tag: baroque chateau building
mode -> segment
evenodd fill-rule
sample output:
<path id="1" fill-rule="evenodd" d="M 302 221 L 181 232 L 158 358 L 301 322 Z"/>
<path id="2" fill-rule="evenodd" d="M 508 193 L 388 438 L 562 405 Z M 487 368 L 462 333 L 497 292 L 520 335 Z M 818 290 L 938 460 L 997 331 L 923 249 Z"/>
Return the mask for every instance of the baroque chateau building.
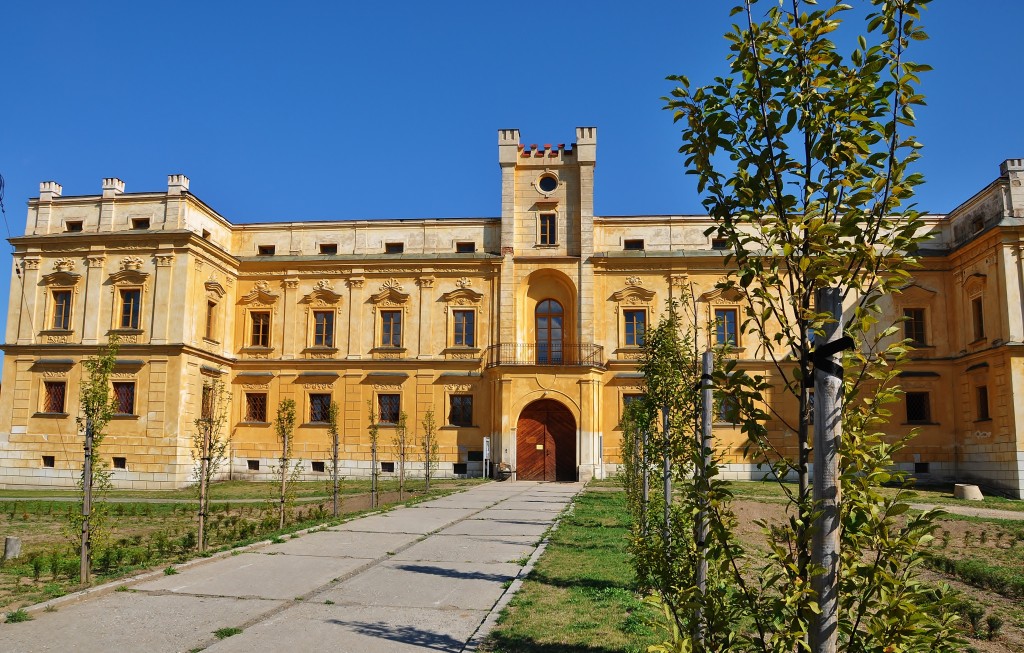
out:
<path id="1" fill-rule="evenodd" d="M 429 409 L 437 416 L 441 475 L 481 475 L 487 438 L 493 462 L 509 464 L 519 479 L 581 480 L 613 474 L 620 462 L 620 419 L 624 405 L 643 390 L 637 366 L 644 331 L 675 297 L 696 306 L 700 344 L 730 343 L 745 369 L 772 374 L 753 336 L 736 331 L 742 314 L 739 300 L 715 289 L 728 272 L 720 242 L 705 234 L 712 222 L 705 216 L 595 216 L 593 203 L 596 129 L 579 127 L 572 145 L 522 145 L 517 129 L 498 132 L 502 214 L 496 218 L 347 221 L 233 224 L 191 193 L 185 175 L 170 175 L 166 191 L 127 193 L 121 179 L 104 178 L 101 195 L 64 197 L 57 182 L 44 182 L 29 204 L 25 235 L 16 238 L 0 400 L 0 487 L 73 486 L 81 473 L 83 441 L 76 423 L 84 359 L 115 333 L 122 344 L 111 384 L 117 410 L 102 448 L 117 487 L 180 488 L 193 477 L 192 439 L 205 387 L 219 379 L 230 392 L 230 462 L 224 476 L 255 479 L 268 477 L 279 453 L 273 422 L 280 401 L 294 399 L 298 417 L 293 452 L 303 462 L 304 478 L 326 478 L 331 468 L 327 413 L 331 401 L 340 407 L 342 475 L 370 475 L 369 407 L 380 423 L 380 465 L 386 475 L 397 467 L 392 441 L 399 416 L 405 413 L 412 442 L 422 437 L 421 421 Z M 921 432 L 898 463 L 926 481 L 968 480 L 1016 497 L 1024 495 L 1024 405 L 1014 397 L 1024 397 L 1024 159 L 1003 162 L 999 177 L 949 214 L 925 219 L 934 237 L 926 243 L 913 281 L 886 306 L 918 348 L 903 374 L 904 401 L 893 409 L 890 433 Z M 716 441 L 727 457 L 726 476 L 758 479 L 765 473 L 744 456 L 740 429 L 725 421 L 715 425 Z M 796 440 L 779 422 L 767 424 L 783 449 Z M 778 389 L 768 395 L 783 416 L 796 412 Z M 422 456 L 412 455 L 412 474 L 422 472 Z"/>

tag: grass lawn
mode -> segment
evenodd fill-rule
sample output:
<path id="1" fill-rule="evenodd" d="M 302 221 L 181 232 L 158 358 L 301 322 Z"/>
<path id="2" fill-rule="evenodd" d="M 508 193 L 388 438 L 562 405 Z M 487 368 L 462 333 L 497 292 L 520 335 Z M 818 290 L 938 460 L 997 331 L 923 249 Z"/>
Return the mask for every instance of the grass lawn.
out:
<path id="1" fill-rule="evenodd" d="M 563 517 L 557 529 L 550 534 L 550 541 L 544 553 L 500 618 L 499 624 L 488 638 L 482 650 L 500 653 L 636 653 L 646 650 L 647 645 L 664 640 L 663 634 L 649 625 L 656 616 L 655 611 L 639 600 L 633 591 L 633 572 L 627 555 L 628 519 L 622 492 L 601 492 L 588 489 L 577 498 L 570 513 Z"/>

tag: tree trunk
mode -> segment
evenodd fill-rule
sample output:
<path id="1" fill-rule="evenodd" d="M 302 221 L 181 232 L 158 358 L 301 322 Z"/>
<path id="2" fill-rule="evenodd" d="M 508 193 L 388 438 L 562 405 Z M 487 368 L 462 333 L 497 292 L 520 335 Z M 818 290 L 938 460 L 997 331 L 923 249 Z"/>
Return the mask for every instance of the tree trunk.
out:
<path id="1" fill-rule="evenodd" d="M 91 514 L 92 492 L 93 422 L 92 417 L 87 417 L 86 422 L 86 428 L 84 450 L 82 524 L 80 554 L 80 580 L 82 584 L 90 583 L 91 567 L 90 518 Z"/>
<path id="2" fill-rule="evenodd" d="M 205 551 L 206 546 L 205 531 L 208 508 L 208 483 L 210 456 L 211 424 L 203 424 L 203 439 L 200 463 L 199 494 L 199 516 L 197 546 L 199 552 Z"/>

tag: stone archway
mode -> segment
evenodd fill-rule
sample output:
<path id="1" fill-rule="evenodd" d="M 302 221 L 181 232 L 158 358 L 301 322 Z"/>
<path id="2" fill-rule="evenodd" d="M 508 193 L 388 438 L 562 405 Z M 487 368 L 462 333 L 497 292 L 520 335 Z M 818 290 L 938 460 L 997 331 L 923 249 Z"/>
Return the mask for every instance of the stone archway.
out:
<path id="1" fill-rule="evenodd" d="M 576 421 L 568 408 L 556 400 L 541 399 L 526 406 L 520 414 L 517 426 L 516 476 L 520 480 L 547 481 L 576 481 Z"/>

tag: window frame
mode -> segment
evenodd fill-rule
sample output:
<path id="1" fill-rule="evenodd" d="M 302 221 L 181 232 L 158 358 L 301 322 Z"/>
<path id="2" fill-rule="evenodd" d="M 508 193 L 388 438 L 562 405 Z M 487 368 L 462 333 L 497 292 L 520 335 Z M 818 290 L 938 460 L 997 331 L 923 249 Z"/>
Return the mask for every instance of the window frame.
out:
<path id="1" fill-rule="evenodd" d="M 904 320 L 904 338 L 910 340 L 911 344 L 921 347 L 928 346 L 927 321 L 927 309 L 923 307 L 905 307 L 902 309 Z M 919 320 L 910 313 L 919 313 Z M 920 338 L 914 337 L 920 334 Z"/>
<path id="2" fill-rule="evenodd" d="M 447 420 L 447 426 L 464 427 L 472 427 L 474 424 L 474 402 L 472 393 L 451 393 L 449 396 Z M 462 404 L 456 413 L 456 403 Z M 456 417 L 460 418 L 462 421 L 457 421 Z M 468 408 L 466 404 L 468 399 Z"/>
<path id="3" fill-rule="evenodd" d="M 476 348 L 476 309 L 468 309 L 460 308 L 452 310 L 452 346 L 457 347 Z M 467 331 L 465 320 L 461 326 L 461 334 L 460 330 L 459 317 L 469 315 L 469 327 Z"/>
<path id="4" fill-rule="evenodd" d="M 256 245 L 257 252 L 257 256 L 276 256 L 276 245 Z"/>
<path id="5" fill-rule="evenodd" d="M 119 417 L 138 416 L 136 403 L 137 399 L 137 385 L 135 380 L 117 380 L 111 382 L 111 386 L 114 408 L 113 415 Z M 118 391 L 118 386 L 123 387 L 130 387 L 130 402 L 129 411 L 122 410 L 123 404 L 121 403 L 122 397 Z"/>
<path id="6" fill-rule="evenodd" d="M 987 384 L 975 385 L 975 396 L 976 422 L 992 421 L 991 410 L 990 397 Z"/>
<path id="7" fill-rule="evenodd" d="M 338 243 L 320 243 L 318 247 L 320 255 L 338 255 Z"/>
<path id="8" fill-rule="evenodd" d="M 972 332 L 973 336 L 972 342 L 978 342 L 986 339 L 985 326 L 985 319 L 984 296 L 980 294 L 971 297 L 970 299 Z"/>
<path id="9" fill-rule="evenodd" d="M 623 347 L 640 348 L 644 346 L 648 320 L 648 310 L 645 308 L 630 308 L 622 310 L 623 320 Z M 641 316 L 639 335 L 637 332 L 637 320 L 630 321 L 631 316 Z"/>
<path id="10" fill-rule="evenodd" d="M 739 348 L 739 328 L 738 324 L 739 312 L 738 307 L 732 306 L 712 307 L 712 323 L 714 336 L 713 341 L 716 346 L 729 346 L 735 348 Z M 732 338 L 730 343 L 729 336 L 728 323 L 721 320 L 719 316 L 720 313 L 727 313 L 732 315 L 733 322 L 732 326 L 733 330 L 731 334 Z M 724 340 L 720 337 L 723 333 L 726 336 Z"/>
<path id="11" fill-rule="evenodd" d="M 313 330 L 311 343 L 313 347 L 332 349 L 336 347 L 336 309 L 318 309 L 312 311 L 312 326 Z M 323 332 L 321 332 L 321 323 L 319 319 L 322 316 L 326 316 L 330 320 L 325 320 Z"/>
<path id="12" fill-rule="evenodd" d="M 376 394 L 377 412 L 377 424 L 384 426 L 397 426 L 401 413 L 401 393 L 382 392 Z M 384 402 L 386 397 L 388 402 L 394 398 L 395 403 L 395 407 L 393 415 L 395 421 L 385 421 L 384 408 Z"/>
<path id="13" fill-rule="evenodd" d="M 904 393 L 905 415 L 905 423 L 911 425 L 929 425 L 934 424 L 930 399 L 930 392 L 926 390 L 913 390 Z M 923 399 L 923 416 L 918 418 L 912 419 L 911 414 L 911 397 L 913 396 L 918 399 Z"/>
<path id="14" fill-rule="evenodd" d="M 404 318 L 402 309 L 390 309 L 385 309 L 379 310 L 380 320 L 379 347 L 384 348 L 388 348 L 399 349 L 403 347 L 403 324 Z M 391 318 L 389 326 L 388 324 L 388 318 Z"/>
<path id="15" fill-rule="evenodd" d="M 144 290 L 142 286 L 130 285 L 132 286 L 120 286 L 117 288 L 118 308 L 116 315 L 115 330 L 130 331 L 139 331 L 143 330 L 143 314 L 142 307 L 144 295 Z M 137 309 L 127 314 L 129 324 L 125 325 L 125 319 L 126 295 L 137 292 L 138 300 Z"/>
<path id="16" fill-rule="evenodd" d="M 242 406 L 243 414 L 242 422 L 249 424 L 268 424 L 268 415 L 269 393 L 265 391 L 248 391 L 244 392 L 244 402 Z M 262 420 L 253 418 L 260 416 L 253 414 L 252 410 L 254 406 L 251 400 L 257 397 L 262 397 Z"/>
<path id="17" fill-rule="evenodd" d="M 261 348 L 268 349 L 272 348 L 272 321 L 273 311 L 269 309 L 253 309 L 248 311 L 247 319 L 248 331 L 246 340 L 248 348 Z M 255 316 L 266 316 L 266 328 L 264 336 L 259 343 L 255 342 L 256 338 L 256 321 Z"/>
<path id="18" fill-rule="evenodd" d="M 645 251 L 645 240 L 632 238 L 630 239 L 623 239 L 623 251 Z"/>
<path id="19" fill-rule="evenodd" d="M 73 288 L 63 287 L 50 288 L 50 297 L 51 301 L 49 325 L 50 330 L 57 331 L 73 331 L 72 323 L 73 319 L 74 297 L 75 293 Z M 58 315 L 58 308 L 60 305 L 57 300 L 57 294 L 67 294 L 68 298 L 66 306 L 64 326 L 58 326 L 56 322 Z"/>
<path id="20" fill-rule="evenodd" d="M 218 342 L 216 334 L 218 323 L 218 311 L 219 303 L 213 300 L 208 298 L 207 305 L 205 329 L 204 338 L 209 341 L 214 342 Z"/>
<path id="21" fill-rule="evenodd" d="M 49 415 L 67 415 L 67 400 L 68 380 L 43 379 L 42 392 L 41 413 Z M 61 389 L 60 402 L 59 410 L 52 410 L 50 391 L 51 385 L 55 388 L 60 385 Z"/>
<path id="22" fill-rule="evenodd" d="M 390 255 L 404 254 L 404 246 L 405 244 L 403 240 L 402 242 L 384 242 L 384 253 Z"/>
<path id="23" fill-rule="evenodd" d="M 557 212 L 540 212 L 537 218 L 537 245 L 544 247 L 552 247 L 559 245 L 557 236 L 558 228 Z"/>
<path id="24" fill-rule="evenodd" d="M 330 406 L 333 399 L 331 392 L 311 392 L 307 394 L 308 412 L 307 411 L 308 419 L 307 424 L 325 425 L 329 424 L 329 416 Z M 323 411 L 318 415 L 314 413 L 314 408 L 316 403 L 324 401 L 325 399 L 327 403 L 319 407 L 319 411 Z M 320 416 L 323 419 L 315 419 Z"/>
<path id="25" fill-rule="evenodd" d="M 476 241 L 456 241 L 455 246 L 455 253 L 465 254 L 476 253 Z"/>

